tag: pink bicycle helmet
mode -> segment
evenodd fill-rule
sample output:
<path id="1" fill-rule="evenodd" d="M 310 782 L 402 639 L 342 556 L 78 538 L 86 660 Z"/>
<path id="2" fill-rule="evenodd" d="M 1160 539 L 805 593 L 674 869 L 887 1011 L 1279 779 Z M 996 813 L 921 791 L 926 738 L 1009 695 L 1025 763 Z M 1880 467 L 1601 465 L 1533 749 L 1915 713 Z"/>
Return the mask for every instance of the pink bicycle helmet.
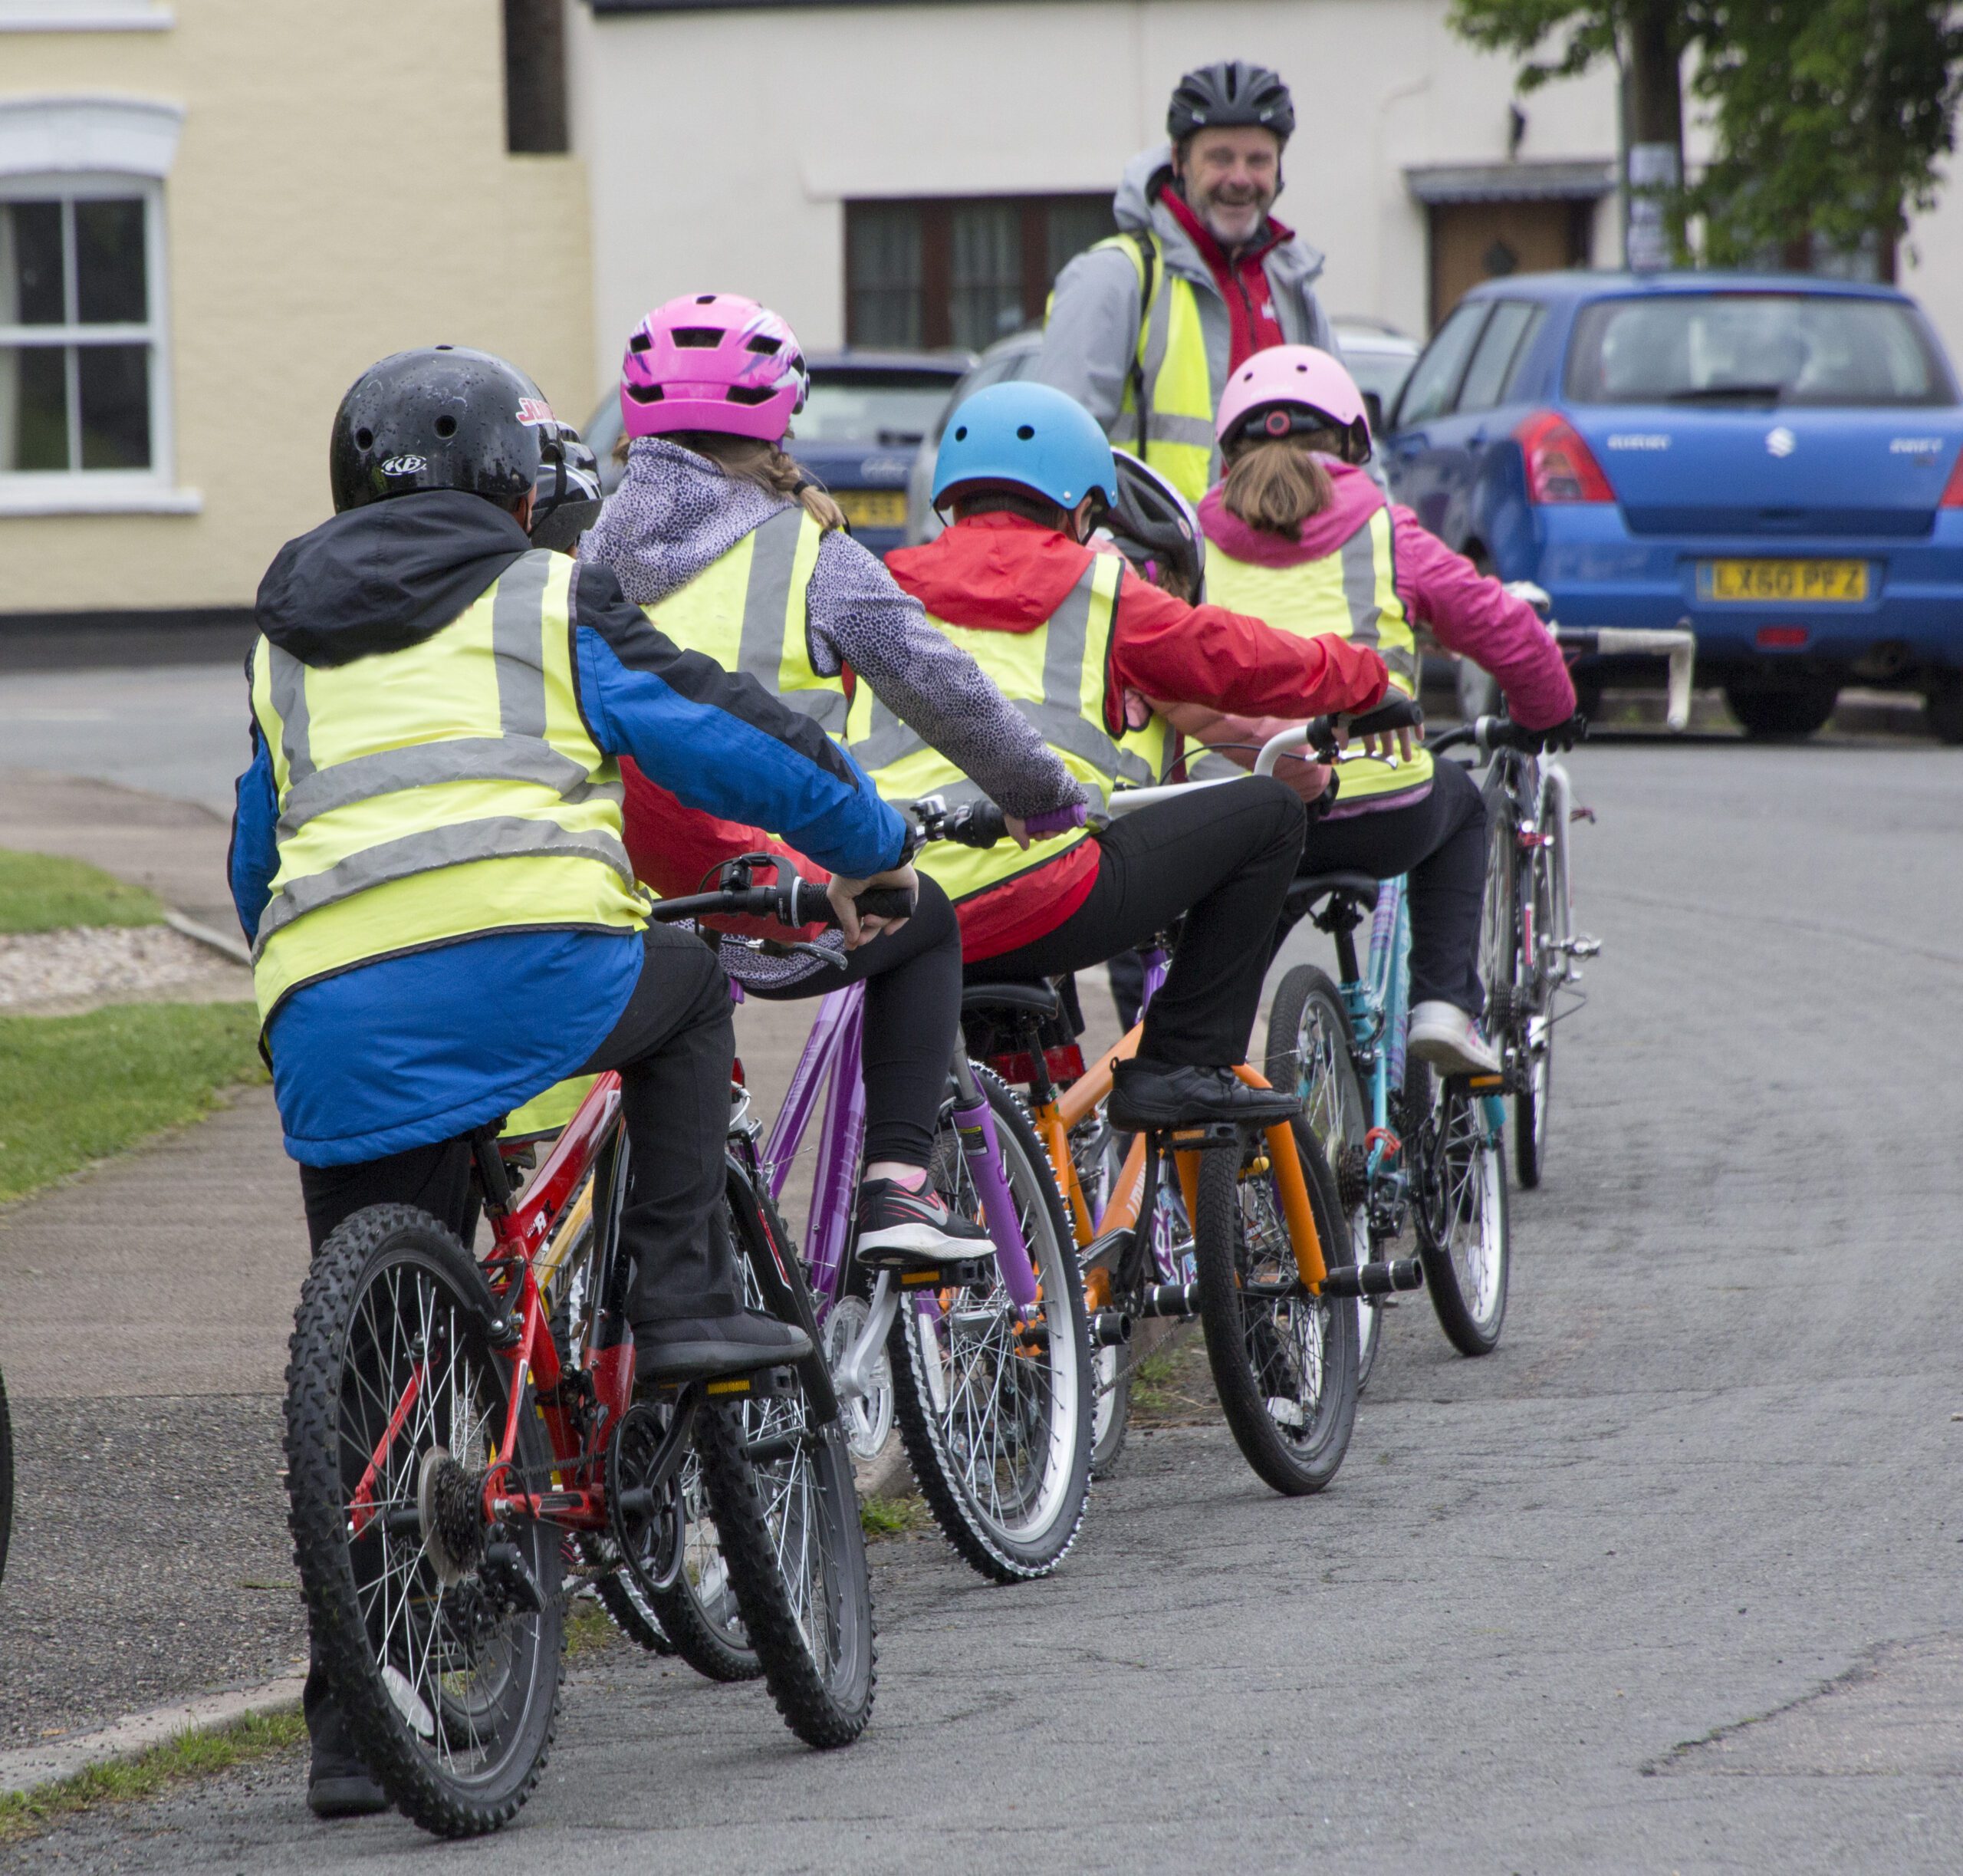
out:
<path id="1" fill-rule="evenodd" d="M 1255 353 L 1231 376 L 1222 399 L 1216 420 L 1216 434 L 1222 445 L 1244 438 L 1277 437 L 1327 426 L 1346 433 L 1350 446 L 1345 455 L 1350 462 L 1366 461 L 1371 449 L 1368 421 L 1362 393 L 1340 359 L 1314 347 L 1288 344 Z"/>
<path id="2" fill-rule="evenodd" d="M 692 431 L 722 433 L 778 443 L 804 403 L 809 387 L 808 373 L 797 339 L 783 318 L 746 297 L 706 292 L 677 298 L 650 311 L 630 336 L 623 363 L 620 403 L 626 434 L 636 437 Z"/>

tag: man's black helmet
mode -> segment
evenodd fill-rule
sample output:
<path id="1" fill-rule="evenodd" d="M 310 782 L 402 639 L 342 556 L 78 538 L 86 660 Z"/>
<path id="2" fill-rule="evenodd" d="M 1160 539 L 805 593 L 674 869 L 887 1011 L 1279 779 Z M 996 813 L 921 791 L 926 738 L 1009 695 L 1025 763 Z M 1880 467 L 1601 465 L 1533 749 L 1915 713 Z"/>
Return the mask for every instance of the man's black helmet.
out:
<path id="1" fill-rule="evenodd" d="M 1226 127 L 1254 127 L 1271 130 L 1284 144 L 1295 130 L 1295 115 L 1291 94 L 1279 75 L 1269 68 L 1243 60 L 1219 61 L 1187 73 L 1174 88 L 1169 107 L 1166 126 L 1172 141 L 1177 145 L 1201 130 Z"/>
<path id="2" fill-rule="evenodd" d="M 559 423 L 536 383 L 515 367 L 491 354 L 463 347 L 439 346 L 398 353 L 370 367 L 350 387 L 336 414 L 330 445 L 330 481 L 337 512 L 422 490 L 452 489 L 476 495 L 512 510 L 528 491 L 535 494 L 531 533 L 541 545 L 568 545 L 597 512 L 600 498 L 596 460 L 572 427 Z"/>
<path id="3" fill-rule="evenodd" d="M 1123 555 L 1156 583 L 1160 569 L 1169 568 L 1179 575 L 1189 603 L 1198 604 L 1203 600 L 1205 544 L 1195 512 L 1181 492 L 1160 474 L 1129 453 L 1114 449 L 1119 498 L 1101 524 Z"/>

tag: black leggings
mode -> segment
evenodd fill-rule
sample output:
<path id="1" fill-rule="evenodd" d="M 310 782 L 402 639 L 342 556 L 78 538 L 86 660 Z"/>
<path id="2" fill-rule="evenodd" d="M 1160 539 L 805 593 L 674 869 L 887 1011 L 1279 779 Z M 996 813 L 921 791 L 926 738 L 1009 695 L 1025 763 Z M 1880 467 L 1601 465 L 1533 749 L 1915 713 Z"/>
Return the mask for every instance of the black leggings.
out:
<path id="1" fill-rule="evenodd" d="M 954 910 L 939 885 L 923 875 L 914 914 L 898 933 L 884 932 L 847 954 L 844 971 L 821 970 L 791 984 L 761 988 L 745 986 L 746 994 L 773 1001 L 814 997 L 853 982 L 866 983 L 863 1058 L 867 1119 L 864 1154 L 866 1161 L 888 1160 L 922 1167 L 929 1163 L 958 1029 L 962 981 L 960 933 Z"/>
<path id="2" fill-rule="evenodd" d="M 1355 870 L 1382 880 L 1408 874 L 1411 931 L 1410 993 L 1412 1003 L 1442 999 L 1477 1016 L 1484 1009 L 1477 955 L 1487 855 L 1487 813 L 1482 795 L 1466 768 L 1441 759 L 1429 794 L 1413 804 L 1310 822 L 1300 861 L 1303 874 Z"/>
<path id="3" fill-rule="evenodd" d="M 1274 930 L 1302 847 L 1305 815 L 1297 796 L 1272 778 L 1250 778 L 1172 800 L 1116 819 L 1099 837 L 1101 862 L 1093 888 L 1079 908 L 1047 933 L 1014 950 L 967 966 L 970 983 L 1024 980 L 1088 968 L 1145 943 L 1185 913 L 1185 923 L 1165 984 L 1147 1010 L 1139 1056 L 1165 1066 L 1225 1066 L 1244 1060 L 1270 953 L 1262 937 Z"/>

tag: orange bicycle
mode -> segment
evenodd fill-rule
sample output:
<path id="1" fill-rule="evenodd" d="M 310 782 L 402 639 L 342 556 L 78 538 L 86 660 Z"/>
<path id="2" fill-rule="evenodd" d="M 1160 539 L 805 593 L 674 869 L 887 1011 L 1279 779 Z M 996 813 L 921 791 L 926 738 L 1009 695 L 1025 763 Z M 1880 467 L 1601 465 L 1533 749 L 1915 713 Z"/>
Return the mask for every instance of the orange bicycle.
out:
<path id="1" fill-rule="evenodd" d="M 972 1042 L 1004 1078 L 1024 1088 L 1069 1213 L 1080 1258 L 1097 1368 L 1093 1464 L 1107 1470 L 1124 1437 L 1136 1325 L 1147 1318 L 1200 1318 L 1217 1391 L 1228 1425 L 1253 1470 L 1276 1491 L 1295 1496 L 1323 1489 L 1339 1470 L 1351 1435 L 1359 1384 L 1356 1297 L 1422 1283 L 1416 1260 L 1330 1265 L 1324 1247 L 1350 1245 L 1333 1176 L 1316 1137 L 1299 1118 L 1258 1131 L 1230 1124 L 1145 1132 L 1120 1147 L 1103 1113 L 1116 1064 L 1136 1052 L 1141 1027 L 1087 1066 L 1062 989 L 1040 982 L 968 986 L 963 996 Z M 1114 794 L 1110 811 L 1127 811 L 1172 792 L 1152 788 Z M 1147 956 L 1147 996 L 1163 980 L 1164 950 Z M 1235 1071 L 1251 1087 L 1270 1084 L 1245 1063 Z"/>

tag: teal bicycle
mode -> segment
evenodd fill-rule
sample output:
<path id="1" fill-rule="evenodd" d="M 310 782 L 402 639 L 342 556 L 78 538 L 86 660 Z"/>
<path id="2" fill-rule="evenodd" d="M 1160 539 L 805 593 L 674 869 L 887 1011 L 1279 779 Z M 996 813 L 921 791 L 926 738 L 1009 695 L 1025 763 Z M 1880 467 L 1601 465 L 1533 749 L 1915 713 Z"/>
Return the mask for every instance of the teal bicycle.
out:
<path id="1" fill-rule="evenodd" d="M 1273 1085 L 1300 1088 L 1306 1120 L 1333 1170 L 1356 1265 L 1382 1272 L 1358 1298 L 1360 1381 L 1368 1377 L 1380 1338 L 1383 1308 L 1392 1291 L 1410 1286 L 1411 1249 L 1442 1329 L 1454 1347 L 1470 1357 L 1488 1354 L 1498 1344 L 1507 1304 L 1510 1256 L 1504 1097 L 1511 1091 L 1507 1075 L 1438 1077 L 1406 1051 L 1410 930 L 1404 878 L 1380 881 L 1363 872 L 1334 872 L 1298 879 L 1290 891 L 1291 922 L 1305 916 L 1334 940 L 1340 981 L 1313 965 L 1297 966 L 1283 976 L 1271 1009 L 1264 1072 Z M 1435 755 L 1471 739 L 1492 723 L 1446 732 L 1427 744 Z M 1366 960 L 1360 959 L 1356 933 L 1369 920 Z"/>

